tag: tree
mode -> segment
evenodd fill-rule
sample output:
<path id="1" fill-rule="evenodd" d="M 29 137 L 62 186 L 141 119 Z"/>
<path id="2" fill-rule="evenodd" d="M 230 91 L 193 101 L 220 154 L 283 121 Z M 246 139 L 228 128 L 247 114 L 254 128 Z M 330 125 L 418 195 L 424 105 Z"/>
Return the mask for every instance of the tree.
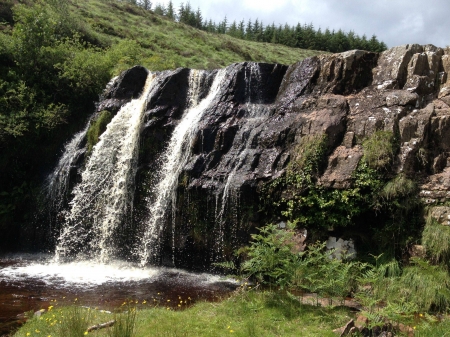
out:
<path id="1" fill-rule="evenodd" d="M 166 16 L 171 19 L 174 20 L 176 19 L 176 17 L 173 5 L 172 0 L 170 0 L 167 6 L 166 12 Z"/>

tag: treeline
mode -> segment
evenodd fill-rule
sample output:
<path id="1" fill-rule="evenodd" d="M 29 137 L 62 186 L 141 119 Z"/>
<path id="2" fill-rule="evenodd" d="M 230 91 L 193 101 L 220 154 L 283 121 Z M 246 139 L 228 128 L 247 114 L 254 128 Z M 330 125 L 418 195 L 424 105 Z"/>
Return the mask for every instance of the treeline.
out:
<path id="1" fill-rule="evenodd" d="M 316 29 L 312 23 L 308 24 L 303 24 L 299 23 L 295 26 L 276 24 L 266 25 L 258 19 L 245 21 L 245 20 L 229 22 L 226 16 L 220 23 L 203 18 L 200 8 L 193 9 L 189 2 L 185 4 L 181 3 L 177 10 L 170 0 L 166 7 L 162 4 L 157 4 L 152 9 L 152 3 L 148 0 L 127 0 L 157 14 L 165 16 L 171 19 L 211 33 L 226 34 L 236 38 L 252 41 L 280 44 L 290 47 L 306 49 L 320 50 L 332 52 L 341 52 L 354 49 L 358 49 L 379 52 L 386 50 L 387 46 L 374 35 L 369 40 L 365 35 L 361 36 L 352 31 L 346 33 L 340 29 L 338 31 L 326 29 L 323 32 L 321 28 Z"/>

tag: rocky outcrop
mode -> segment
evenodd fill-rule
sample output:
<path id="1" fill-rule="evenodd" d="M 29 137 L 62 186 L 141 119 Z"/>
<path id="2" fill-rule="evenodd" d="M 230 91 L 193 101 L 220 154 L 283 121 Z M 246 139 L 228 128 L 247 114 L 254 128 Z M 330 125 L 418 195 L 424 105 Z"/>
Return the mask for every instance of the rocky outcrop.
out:
<path id="1" fill-rule="evenodd" d="M 432 46 L 405 45 L 390 49 L 380 54 L 358 50 L 309 58 L 288 67 L 280 65 L 249 63 L 234 64 L 226 68 L 226 73 L 218 94 L 205 112 L 195 131 L 194 139 L 187 148 L 189 159 L 178 179 L 177 208 L 167 219 L 177 236 L 167 233 L 166 244 L 176 242 L 174 250 L 178 260 L 187 265 L 187 258 L 182 256 L 186 250 L 202 261 L 215 261 L 217 251 L 231 251 L 247 240 L 252 228 L 262 223 L 257 210 L 260 187 L 281 176 L 298 150 L 298 145 L 304 137 L 326 134 L 327 159 L 317 183 L 326 188 L 345 189 L 352 187 L 355 171 L 363 155 L 362 142 L 377 131 L 392 131 L 396 140 L 395 155 L 389 168 L 393 175 L 401 173 L 415 180 L 421 187 L 420 196 L 431 203 L 450 200 L 450 78 L 450 51 Z M 158 159 L 173 130 L 189 107 L 192 94 L 189 68 L 160 73 L 157 91 L 147 103 L 137 179 L 136 207 L 147 198 L 148 186 L 157 179 Z M 143 67 L 135 67 L 122 74 L 106 92 L 98 109 L 114 111 L 139 93 L 145 81 L 146 71 Z M 217 71 L 201 72 L 202 79 L 197 89 L 198 101 L 207 96 Z M 144 211 L 135 213 L 136 223 L 142 223 L 146 215 Z M 214 247 L 214 235 L 222 237 L 222 248 Z M 209 255 L 204 253 L 205 246 L 213 246 Z"/>

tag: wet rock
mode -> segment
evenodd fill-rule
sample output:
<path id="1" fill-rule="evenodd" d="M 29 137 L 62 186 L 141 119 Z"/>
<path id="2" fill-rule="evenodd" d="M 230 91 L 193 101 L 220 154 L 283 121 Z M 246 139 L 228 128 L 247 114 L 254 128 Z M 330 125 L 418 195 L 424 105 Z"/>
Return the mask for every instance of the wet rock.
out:
<path id="1" fill-rule="evenodd" d="M 439 223 L 443 225 L 450 226 L 450 207 L 448 206 L 436 206 L 432 208 L 431 207 L 430 213 L 431 217 Z"/>
<path id="2" fill-rule="evenodd" d="M 326 187 L 341 189 L 350 188 L 352 184 L 352 176 L 363 154 L 361 146 L 358 145 L 353 148 L 347 148 L 343 146 L 337 147 L 333 153 L 328 158 L 328 164 L 326 170 L 320 179 L 321 184 Z"/>
<path id="3" fill-rule="evenodd" d="M 409 250 L 410 257 L 425 258 L 426 258 L 426 251 L 424 246 L 420 245 L 412 245 Z"/>
<path id="4" fill-rule="evenodd" d="M 104 99 L 111 99 L 113 98 L 121 100 L 126 100 L 138 97 L 142 91 L 143 88 L 148 75 L 148 70 L 141 66 L 136 66 L 121 73 L 111 86 L 108 91 L 104 93 Z"/>
<path id="5" fill-rule="evenodd" d="M 250 231 L 261 224 L 261 216 L 258 212 L 263 187 L 284 175 L 303 137 L 327 135 L 326 156 L 318 181 L 324 188 L 343 189 L 352 187 L 352 178 L 363 154 L 362 143 L 377 131 L 391 131 L 397 139 L 395 158 L 387 171 L 392 174 L 402 173 L 418 182 L 421 189 L 420 196 L 429 203 L 450 201 L 450 78 L 450 53 L 431 45 L 422 46 L 414 44 L 392 48 L 380 54 L 356 50 L 343 53 L 308 58 L 290 66 L 246 62 L 229 65 L 218 93 L 193 131 L 192 139 L 182 147 L 190 156 L 181 171 L 177 191 L 177 210 L 166 219 L 180 230 L 179 238 L 169 239 L 171 233 L 167 233 L 165 241 L 166 249 L 176 240 L 183 243 L 175 254 L 186 265 L 197 258 L 205 262 L 214 260 L 218 248 L 214 246 L 208 254 L 204 249 L 215 239 L 210 232 L 219 231 L 228 245 L 224 251 L 232 252 L 241 241 L 248 240 Z M 163 72 L 151 100 L 147 104 L 140 148 L 136 200 L 146 200 L 145 191 L 156 176 L 160 163 L 158 159 L 183 115 L 192 106 L 189 68 Z M 99 107 L 113 110 L 137 95 L 144 84 L 146 71 L 141 67 L 135 67 L 122 74 L 107 91 Z M 201 80 L 197 88 L 198 101 L 207 96 L 217 71 L 196 71 Z M 191 217 L 195 214 L 202 220 L 195 224 Z M 185 257 L 187 249 L 192 254 L 190 258 Z"/>

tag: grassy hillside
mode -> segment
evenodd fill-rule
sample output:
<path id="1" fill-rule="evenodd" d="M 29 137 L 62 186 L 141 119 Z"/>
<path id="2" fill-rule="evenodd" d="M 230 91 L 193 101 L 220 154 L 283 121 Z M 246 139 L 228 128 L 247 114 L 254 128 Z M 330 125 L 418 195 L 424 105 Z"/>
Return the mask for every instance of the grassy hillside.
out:
<path id="1" fill-rule="evenodd" d="M 103 45 L 109 45 L 121 39 L 129 39 L 137 41 L 143 50 L 139 60 L 141 64 L 155 70 L 180 67 L 208 69 L 223 67 L 235 62 L 250 61 L 291 64 L 307 57 L 319 54 L 321 52 L 286 47 L 286 46 L 240 40 L 226 35 L 208 33 L 184 24 L 175 22 L 165 17 L 132 5 L 126 2 L 93 0 L 81 0 L 72 4 L 79 21 L 93 33 Z"/>

